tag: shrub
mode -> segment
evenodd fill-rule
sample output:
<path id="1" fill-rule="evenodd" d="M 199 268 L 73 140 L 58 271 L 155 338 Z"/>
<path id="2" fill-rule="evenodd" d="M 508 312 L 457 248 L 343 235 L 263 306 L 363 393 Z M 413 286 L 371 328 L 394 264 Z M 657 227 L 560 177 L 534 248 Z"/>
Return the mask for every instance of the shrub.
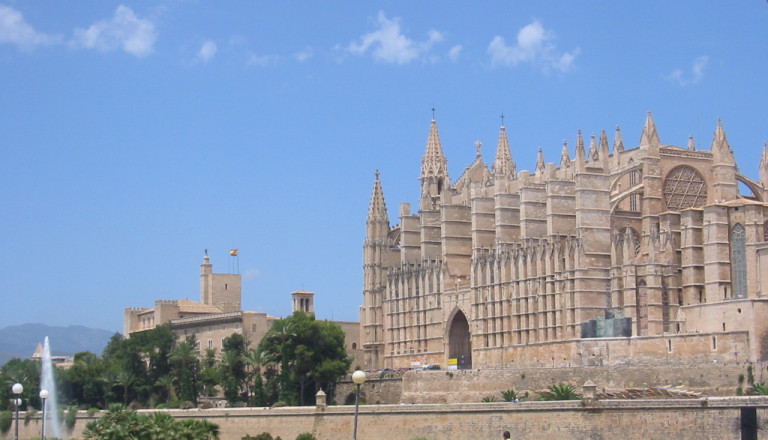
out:
<path id="1" fill-rule="evenodd" d="M 299 434 L 296 438 L 296 440 L 316 440 L 315 436 L 310 433 L 301 433 L 303 434 Z"/>
<path id="2" fill-rule="evenodd" d="M 250 435 L 246 435 L 246 436 L 241 438 L 241 440 L 280 440 L 282 439 L 278 436 L 279 437 L 273 439 L 272 435 L 270 433 L 266 432 L 261 432 L 263 433 L 256 435 L 258 436 L 251 437 Z"/>
<path id="3" fill-rule="evenodd" d="M 37 410 L 33 408 L 28 408 L 26 412 L 25 411 L 24 421 L 24 425 L 27 426 L 31 420 L 36 414 Z"/>
<path id="4" fill-rule="evenodd" d="M 763 383 L 756 383 L 751 386 L 751 394 L 756 395 L 768 395 L 768 386 L 767 386 Z"/>
<path id="5" fill-rule="evenodd" d="M 575 400 L 581 400 L 581 395 L 576 392 L 576 388 L 572 385 L 560 383 L 562 384 L 553 385 L 549 386 L 548 390 L 540 392 L 539 400 L 550 401 Z"/>
<path id="6" fill-rule="evenodd" d="M 497 400 L 495 396 L 491 395 L 492 396 L 486 396 L 482 398 L 482 402 L 486 403 L 491 402 L 496 402 Z"/>
<path id="7" fill-rule="evenodd" d="M 509 389 L 501 392 L 504 401 L 509 402 L 514 402 L 520 400 L 520 397 L 517 391 L 513 389 Z"/>
<path id="8" fill-rule="evenodd" d="M 13 414 L 9 411 L 0 411 L 0 433 L 6 434 L 9 431 L 12 424 L 13 418 Z"/>
<path id="9" fill-rule="evenodd" d="M 76 406 L 70 406 L 68 409 L 64 418 L 65 426 L 71 431 L 75 426 L 78 409 Z"/>
<path id="10" fill-rule="evenodd" d="M 92 407 L 87 409 L 87 414 L 90 418 L 91 417 L 101 409 L 98 408 Z"/>

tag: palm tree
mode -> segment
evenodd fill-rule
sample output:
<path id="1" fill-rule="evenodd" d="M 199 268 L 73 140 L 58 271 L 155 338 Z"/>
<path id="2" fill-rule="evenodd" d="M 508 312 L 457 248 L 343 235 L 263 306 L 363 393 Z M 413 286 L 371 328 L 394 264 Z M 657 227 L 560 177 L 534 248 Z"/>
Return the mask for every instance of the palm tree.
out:
<path id="1" fill-rule="evenodd" d="M 165 375 L 160 377 L 155 384 L 164 388 L 167 394 L 167 398 L 166 403 L 171 405 L 178 400 L 175 390 L 175 385 L 176 379 L 170 375 Z"/>
<path id="2" fill-rule="evenodd" d="M 134 375 L 129 372 L 124 370 L 120 370 L 115 377 L 115 384 L 123 388 L 123 404 L 128 405 L 129 389 L 135 380 Z"/>
<path id="3" fill-rule="evenodd" d="M 551 401 L 574 400 L 581 400 L 581 395 L 576 392 L 576 388 L 572 385 L 560 383 L 560 384 L 552 385 L 548 387 L 548 390 L 540 392 L 539 400 Z"/>
<path id="4" fill-rule="evenodd" d="M 177 367 L 177 372 L 178 376 L 176 378 L 180 385 L 180 393 L 183 400 L 197 404 L 196 375 L 198 355 L 192 342 L 188 340 L 183 342 L 176 344 L 169 355 L 169 361 Z"/>
<path id="5" fill-rule="evenodd" d="M 286 342 L 292 337 L 296 335 L 294 330 L 292 321 L 284 319 L 275 321 L 265 337 L 270 342 L 272 346 L 278 348 L 280 360 L 280 400 L 287 401 L 287 394 L 289 372 L 287 351 L 288 347 Z"/>

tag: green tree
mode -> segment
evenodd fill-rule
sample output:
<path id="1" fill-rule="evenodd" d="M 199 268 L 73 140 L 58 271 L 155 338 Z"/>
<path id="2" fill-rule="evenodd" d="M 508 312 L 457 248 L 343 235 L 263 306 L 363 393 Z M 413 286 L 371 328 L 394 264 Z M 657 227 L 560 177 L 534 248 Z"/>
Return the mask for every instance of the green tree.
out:
<path id="1" fill-rule="evenodd" d="M 292 316 L 275 322 L 260 344 L 258 350 L 263 354 L 279 361 L 280 367 L 280 399 L 286 403 L 302 405 L 311 400 L 314 395 L 322 386 L 328 394 L 332 394 L 335 382 L 345 375 L 349 369 L 351 362 L 347 355 L 344 344 L 344 332 L 338 324 L 327 321 L 316 321 L 314 316 L 301 312 L 295 312 Z"/>
<path id="2" fill-rule="evenodd" d="M 136 439 L 149 440 L 217 440 L 219 436 L 219 426 L 205 420 L 191 420 L 175 421 L 169 414 L 157 413 L 146 415 L 141 415 L 120 405 L 112 405 L 99 420 L 88 422 L 82 436 L 87 440 L 132 440 Z"/>
<path id="3" fill-rule="evenodd" d="M 102 386 L 104 373 L 106 368 L 104 363 L 96 354 L 86 351 L 75 354 L 73 364 L 69 369 L 61 370 L 67 393 L 72 401 L 78 404 L 83 404 L 93 408 L 102 405 L 104 401 L 104 387 Z"/>
<path id="4" fill-rule="evenodd" d="M 197 403 L 197 383 L 199 372 L 199 363 L 198 354 L 195 347 L 196 343 L 195 337 L 191 336 L 184 341 L 175 345 L 169 356 L 173 369 L 173 373 L 180 387 L 180 396 L 181 400 L 191 402 L 196 405 Z"/>
<path id="5" fill-rule="evenodd" d="M 235 404 L 243 401 L 243 395 L 247 389 L 246 381 L 247 376 L 244 358 L 248 343 L 246 339 L 240 334 L 236 333 L 224 339 L 222 344 L 223 350 L 219 365 L 219 371 L 225 399 L 231 404 Z"/>

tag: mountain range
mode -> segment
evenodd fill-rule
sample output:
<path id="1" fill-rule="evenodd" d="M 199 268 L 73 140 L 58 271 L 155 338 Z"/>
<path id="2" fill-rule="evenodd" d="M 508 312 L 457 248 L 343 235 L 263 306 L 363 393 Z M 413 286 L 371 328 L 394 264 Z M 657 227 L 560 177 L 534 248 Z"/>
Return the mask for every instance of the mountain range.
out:
<path id="1" fill-rule="evenodd" d="M 100 355 L 115 332 L 101 329 L 96 329 L 75 325 L 71 325 L 66 327 L 52 326 L 37 323 L 21 324 L 0 329 L 0 365 L 4 365 L 9 360 L 15 358 L 25 359 L 31 357 L 34 353 L 38 343 L 43 344 L 46 335 L 49 339 L 49 343 L 52 355 L 73 356 L 76 352 L 89 351 Z"/>

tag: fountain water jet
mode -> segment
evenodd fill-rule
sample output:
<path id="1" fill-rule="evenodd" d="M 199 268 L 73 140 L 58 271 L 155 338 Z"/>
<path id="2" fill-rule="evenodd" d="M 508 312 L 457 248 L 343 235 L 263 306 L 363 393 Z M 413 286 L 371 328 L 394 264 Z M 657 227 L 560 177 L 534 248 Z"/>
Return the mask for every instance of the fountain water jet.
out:
<path id="1" fill-rule="evenodd" d="M 47 419 L 42 421 L 46 428 L 45 433 L 52 433 L 54 437 L 63 439 L 59 417 L 57 396 L 53 365 L 51 359 L 49 340 L 46 335 L 44 342 L 42 362 L 42 370 L 40 384 L 41 389 L 47 390 L 49 396 L 45 401 L 45 418 Z M 49 419 L 50 423 L 46 424 Z M 46 429 L 51 427 L 52 430 Z"/>

